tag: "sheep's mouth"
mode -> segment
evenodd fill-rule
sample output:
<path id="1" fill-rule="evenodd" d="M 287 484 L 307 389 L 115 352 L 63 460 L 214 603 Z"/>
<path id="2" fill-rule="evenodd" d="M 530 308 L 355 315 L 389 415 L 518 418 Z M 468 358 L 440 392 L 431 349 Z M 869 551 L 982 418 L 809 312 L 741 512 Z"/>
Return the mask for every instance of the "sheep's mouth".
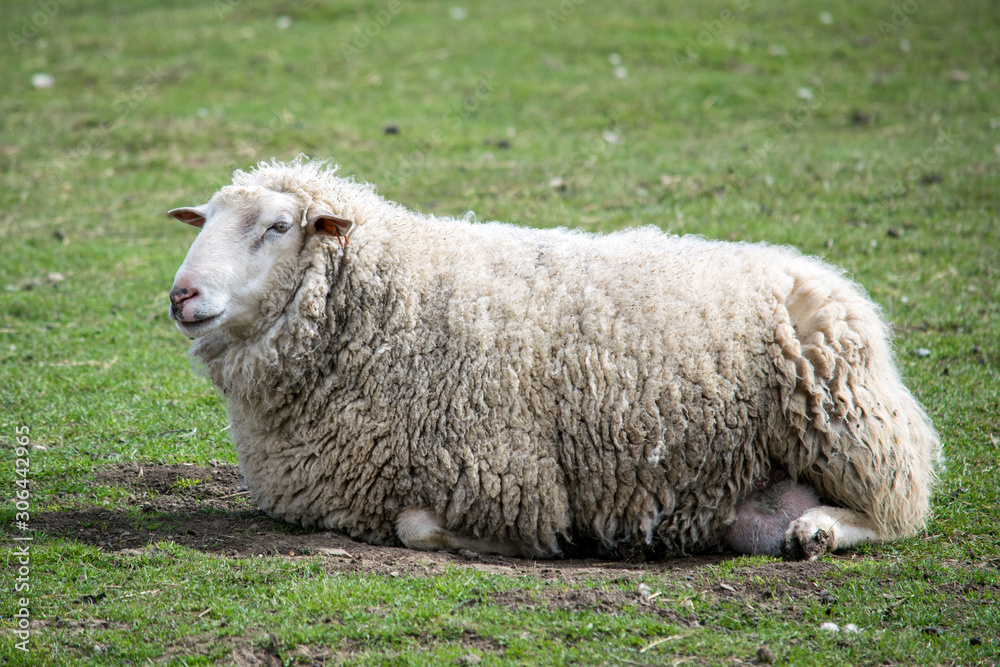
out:
<path id="1" fill-rule="evenodd" d="M 179 318 L 175 318 L 176 325 L 181 332 L 187 335 L 195 336 L 203 334 L 215 327 L 220 320 L 225 311 L 224 311 L 198 319 L 185 320 Z"/>

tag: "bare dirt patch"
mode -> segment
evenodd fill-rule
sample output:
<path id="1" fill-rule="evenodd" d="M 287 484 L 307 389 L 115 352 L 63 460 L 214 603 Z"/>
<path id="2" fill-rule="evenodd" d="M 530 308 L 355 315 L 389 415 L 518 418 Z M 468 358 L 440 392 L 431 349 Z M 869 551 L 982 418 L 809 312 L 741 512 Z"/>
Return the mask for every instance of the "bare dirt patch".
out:
<path id="1" fill-rule="evenodd" d="M 269 518 L 251 503 L 236 466 L 223 464 L 211 467 L 179 465 L 153 466 L 132 463 L 105 467 L 96 472 L 96 483 L 124 490 L 132 508 L 83 507 L 73 510 L 44 512 L 34 517 L 33 526 L 52 536 L 75 540 L 111 551 L 139 549 L 164 540 L 206 552 L 230 556 L 274 555 L 288 557 L 321 557 L 328 571 L 364 572 L 391 576 L 436 574 L 449 567 L 468 567 L 508 575 L 532 575 L 554 581 L 571 583 L 592 579 L 612 579 L 645 573 L 687 575 L 706 565 L 721 563 L 728 557 L 722 553 L 658 561 L 640 562 L 575 559 L 539 561 L 478 554 L 464 551 L 456 554 L 418 552 L 402 548 L 372 546 L 334 532 L 303 529 Z"/>
<path id="2" fill-rule="evenodd" d="M 105 467 L 98 470 L 95 476 L 97 483 L 126 490 L 140 502 L 144 511 L 177 511 L 186 509 L 195 511 L 244 509 L 253 508 L 237 467 L 233 465 L 223 464 L 208 468 L 191 465 L 175 465 L 151 466 L 132 463 Z"/>
<path id="3" fill-rule="evenodd" d="M 406 549 L 363 544 L 338 533 L 303 529 L 271 519 L 251 504 L 236 466 L 220 465 L 211 467 L 122 464 L 98 470 L 96 481 L 121 490 L 131 507 L 103 508 L 87 506 L 78 509 L 38 514 L 34 525 L 48 534 L 89 544 L 113 552 L 134 552 L 164 540 L 223 557 L 272 556 L 287 558 L 320 558 L 325 571 L 371 574 L 394 577 L 437 575 L 454 568 L 470 568 L 511 577 L 533 575 L 552 584 L 537 589 L 480 591 L 462 604 L 619 614 L 631 609 L 661 617 L 685 628 L 701 622 L 688 599 L 728 601 L 753 610 L 748 615 L 776 613 L 798 616 L 806 598 L 821 598 L 828 564 L 774 562 L 736 570 L 722 582 L 706 566 L 721 564 L 733 555 L 715 554 L 642 562 L 591 559 L 529 560 L 462 552 L 456 554 L 419 552 Z M 276 650 L 250 643 L 233 647 L 233 665 L 272 664 Z M 499 647 L 479 646 L 469 645 L 487 651 L 497 651 Z M 652 582 L 653 588 L 643 588 L 642 580 Z"/>
<path id="4" fill-rule="evenodd" d="M 320 557 L 329 572 L 363 572 L 392 576 L 437 574 L 449 567 L 468 567 L 508 575 L 531 575 L 554 582 L 573 584 L 591 580 L 622 581 L 646 574 L 665 575 L 697 583 L 699 570 L 734 557 L 726 554 L 705 554 L 692 557 L 639 562 L 592 559 L 531 560 L 479 554 L 465 551 L 456 554 L 419 552 L 403 548 L 371 546 L 334 532 L 304 529 L 271 519 L 252 504 L 236 466 L 225 464 L 209 467 L 186 465 L 149 466 L 132 463 L 105 467 L 96 472 L 97 483 L 122 489 L 133 506 L 129 508 L 82 507 L 74 510 L 39 513 L 34 526 L 50 535 L 78 541 L 111 551 L 140 549 L 157 542 L 169 541 L 204 552 L 232 556 Z M 828 566 L 820 563 L 776 563 L 753 567 L 754 578 L 774 583 L 761 584 L 738 576 L 721 589 L 717 584 L 709 589 L 714 596 L 761 602 L 819 594 L 819 581 Z M 617 608 L 626 603 L 610 591 L 591 591 L 591 597 L 569 596 L 554 602 L 541 601 L 562 608 Z M 528 605 L 529 600 L 505 600 L 501 594 L 495 602 Z"/>
<path id="5" fill-rule="evenodd" d="M 209 656 L 216 660 L 212 663 L 230 667 L 281 667 L 285 665 L 340 665 L 364 651 L 364 646 L 350 639 L 341 640 L 337 648 L 306 643 L 295 646 L 283 646 L 272 632 L 259 634 L 250 633 L 231 637 L 221 637 L 202 634 L 184 637 L 169 645 L 164 656 L 170 663 L 184 662 L 194 656 Z M 208 646 L 215 656 L 206 652 Z"/>
<path id="6" fill-rule="evenodd" d="M 123 491 L 127 506 L 112 508 L 85 506 L 78 509 L 38 514 L 34 526 L 50 535 L 74 540 L 114 552 L 138 550 L 166 540 L 194 549 L 227 557 L 272 556 L 287 558 L 319 558 L 325 571 L 370 574 L 393 577 L 437 575 L 454 568 L 470 568 L 511 577 L 533 576 L 553 584 L 540 588 L 483 591 L 462 604 L 618 614 L 630 609 L 656 615 L 685 628 L 702 621 L 687 600 L 731 603 L 745 610 L 744 621 L 751 625 L 767 615 L 779 614 L 787 618 L 800 618 L 813 599 L 836 611 L 838 583 L 829 580 L 830 563 L 790 563 L 775 561 L 735 569 L 722 579 L 706 566 L 721 564 L 734 556 L 725 554 L 706 554 L 684 558 L 630 562 L 594 559 L 528 560 L 461 552 L 457 554 L 418 552 L 402 548 L 372 546 L 333 532 L 304 529 L 269 518 L 252 504 L 235 465 L 206 467 L 179 465 L 157 466 L 122 464 L 99 469 L 95 481 Z M 274 657 L 267 647 L 247 645 L 233 654 L 234 664 L 265 664 Z M 983 593 L 973 589 L 955 590 L 957 598 Z M 643 590 L 640 581 L 652 582 L 654 588 Z"/>
<path id="7" fill-rule="evenodd" d="M 165 540 L 208 553 L 230 557 L 267 556 L 320 558 L 327 572 L 351 572 L 389 576 L 433 576 L 451 568 L 470 568 L 508 576 L 534 576 L 558 585 L 530 591 L 486 591 L 465 604 L 489 604 L 519 608 L 532 607 L 559 610 L 592 610 L 611 614 L 635 606 L 686 626 L 691 619 L 666 601 L 682 599 L 687 592 L 714 601 L 727 601 L 756 608 L 757 613 L 796 614 L 801 602 L 810 598 L 835 606 L 837 593 L 825 589 L 829 564 L 772 562 L 734 570 L 723 582 L 704 567 L 725 562 L 732 555 L 712 554 L 654 561 L 611 561 L 595 559 L 532 560 L 485 555 L 464 551 L 456 554 L 423 552 L 364 544 L 337 533 L 304 529 L 271 519 L 252 504 L 236 465 L 207 467 L 179 465 L 151 466 L 132 463 L 101 468 L 96 475 L 96 482 L 122 490 L 132 507 L 110 508 L 90 507 L 38 514 L 35 525 L 50 535 L 75 540 L 111 551 L 138 550 Z M 639 591 L 638 580 L 651 575 L 674 587 L 657 600 L 655 591 Z M 582 585 L 597 581 L 619 585 L 614 587 Z"/>
<path id="8" fill-rule="evenodd" d="M 554 586 L 529 591 L 523 590 L 494 591 L 484 599 L 487 604 L 518 609 L 538 609 L 575 612 L 588 611 L 605 615 L 617 615 L 627 610 L 638 610 L 645 613 L 653 614 L 681 626 L 688 626 L 697 621 L 697 616 L 679 613 L 673 603 L 673 595 L 660 600 L 658 593 L 642 591 L 638 589 L 627 591 L 619 589 L 607 589 L 589 587 L 577 588 Z M 669 606 L 662 606 L 665 601 Z"/>

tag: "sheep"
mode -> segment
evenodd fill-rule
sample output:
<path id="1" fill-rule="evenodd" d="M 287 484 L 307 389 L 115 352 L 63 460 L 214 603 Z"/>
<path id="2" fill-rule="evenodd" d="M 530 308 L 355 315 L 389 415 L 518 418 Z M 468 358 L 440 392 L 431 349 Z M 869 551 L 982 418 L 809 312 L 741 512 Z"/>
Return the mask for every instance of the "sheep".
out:
<path id="1" fill-rule="evenodd" d="M 831 550 L 912 535 L 924 525 L 942 457 L 939 439 L 927 415 L 899 378 L 880 309 L 842 271 L 787 247 L 673 236 L 651 226 L 598 235 L 564 229 L 546 230 L 419 214 L 380 197 L 371 185 L 336 176 L 337 166 L 300 157 L 290 163 L 262 162 L 249 172 L 240 171 L 204 205 L 170 210 L 171 217 L 200 228 L 170 290 L 170 315 L 193 342 L 189 355 L 225 396 L 241 472 L 258 507 L 273 517 L 307 527 L 337 530 L 369 543 L 425 550 L 462 550 L 534 558 L 579 556 L 664 557 L 723 549 L 814 559 Z"/>

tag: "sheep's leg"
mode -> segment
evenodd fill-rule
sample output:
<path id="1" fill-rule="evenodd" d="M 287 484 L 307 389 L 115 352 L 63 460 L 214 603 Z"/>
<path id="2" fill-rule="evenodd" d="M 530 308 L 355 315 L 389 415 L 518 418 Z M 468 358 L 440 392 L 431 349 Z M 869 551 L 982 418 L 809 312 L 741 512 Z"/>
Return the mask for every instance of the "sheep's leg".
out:
<path id="1" fill-rule="evenodd" d="M 782 552 L 786 560 L 816 560 L 827 552 L 847 548 L 868 540 L 877 540 L 881 538 L 872 522 L 857 512 L 844 508 L 821 505 L 807 510 L 797 519 L 791 522 L 786 532 Z"/>
<path id="2" fill-rule="evenodd" d="M 901 381 L 892 359 L 887 329 L 877 310 L 859 289 L 814 267 L 799 263 L 791 272 L 796 281 L 785 300 L 787 322 L 780 322 L 774 334 L 783 355 L 776 365 L 781 378 L 780 409 L 789 430 L 769 439 L 769 453 L 794 478 L 812 486 L 827 503 L 850 510 L 822 507 L 803 514 L 793 525 L 790 548 L 805 547 L 799 555 L 809 558 L 826 549 L 818 548 L 823 536 L 832 548 L 842 548 L 866 539 L 887 540 L 910 536 L 921 529 L 930 511 L 930 494 L 941 459 L 941 443 L 927 415 Z"/>
<path id="3" fill-rule="evenodd" d="M 490 553 L 514 557 L 523 556 L 523 551 L 519 544 L 512 542 L 504 542 L 482 538 L 470 538 L 459 535 L 444 528 L 440 519 L 433 512 L 421 507 L 412 507 L 403 511 L 396 520 L 397 535 L 407 548 L 425 551 L 452 551 L 466 550 L 482 553 Z"/>

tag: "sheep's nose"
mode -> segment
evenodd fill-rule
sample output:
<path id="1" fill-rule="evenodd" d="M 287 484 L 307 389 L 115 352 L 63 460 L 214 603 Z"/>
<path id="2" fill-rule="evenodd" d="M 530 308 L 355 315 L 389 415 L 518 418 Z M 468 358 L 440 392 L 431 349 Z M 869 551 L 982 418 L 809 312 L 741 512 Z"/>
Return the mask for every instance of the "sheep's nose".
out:
<path id="1" fill-rule="evenodd" d="M 192 298 L 196 297 L 199 293 L 197 289 L 179 286 L 174 286 L 169 295 L 170 302 L 175 305 Z"/>

